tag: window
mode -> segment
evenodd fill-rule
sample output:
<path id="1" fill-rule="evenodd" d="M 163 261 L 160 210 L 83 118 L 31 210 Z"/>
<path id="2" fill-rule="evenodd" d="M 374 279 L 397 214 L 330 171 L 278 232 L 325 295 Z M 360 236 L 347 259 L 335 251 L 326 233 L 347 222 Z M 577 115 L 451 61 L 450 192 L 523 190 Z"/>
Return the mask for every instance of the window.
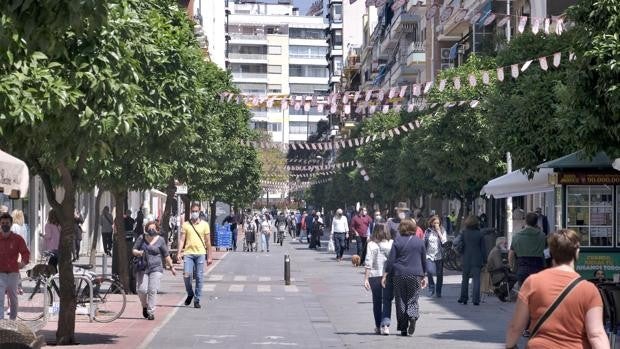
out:
<path id="1" fill-rule="evenodd" d="M 325 33 L 323 29 L 317 29 L 297 28 L 289 28 L 289 37 L 293 39 L 325 39 Z"/>
<path id="2" fill-rule="evenodd" d="M 341 56 L 338 56 L 333 59 L 333 75 L 341 75 L 342 71 L 343 62 Z"/>
<path id="3" fill-rule="evenodd" d="M 268 47 L 268 54 L 280 55 L 281 53 L 281 46 L 275 45 L 271 45 L 269 46 Z"/>
<path id="4" fill-rule="evenodd" d="M 269 73 L 278 74 L 282 73 L 282 66 L 280 65 L 268 65 L 267 68 L 267 72 Z"/>
<path id="5" fill-rule="evenodd" d="M 282 89 L 282 86 L 279 84 L 272 84 L 268 85 L 268 92 L 271 93 L 281 93 Z"/>
<path id="6" fill-rule="evenodd" d="M 266 85 L 264 84 L 258 84 L 245 83 L 241 84 L 237 84 L 237 86 L 242 93 L 255 94 L 265 94 L 266 89 Z"/>
<path id="7" fill-rule="evenodd" d="M 326 84 L 289 84 L 290 92 L 292 95 L 303 94 L 313 94 L 319 96 L 324 96 L 328 94 L 329 86 Z"/>
<path id="8" fill-rule="evenodd" d="M 252 121 L 251 124 L 251 126 L 253 129 L 267 131 L 268 127 L 268 123 L 263 121 Z"/>
<path id="9" fill-rule="evenodd" d="M 315 133 L 317 130 L 317 123 L 315 122 L 309 122 L 311 123 L 304 122 L 293 121 L 289 122 L 289 133 L 292 134 L 302 135 Z"/>
<path id="10" fill-rule="evenodd" d="M 331 16 L 332 22 L 337 23 L 343 22 L 342 21 L 342 4 L 332 4 L 331 7 Z"/>
<path id="11" fill-rule="evenodd" d="M 268 130 L 272 132 L 278 132 L 282 131 L 282 123 L 278 122 L 274 123 L 269 123 L 268 125 L 269 129 Z"/>
<path id="12" fill-rule="evenodd" d="M 567 228 L 576 230 L 581 234 L 581 246 L 592 246 L 597 247 L 612 246 L 613 241 L 613 192 L 610 186 L 567 186 L 567 213 L 566 211 Z"/>
<path id="13" fill-rule="evenodd" d="M 291 58 L 325 58 L 327 51 L 327 47 L 315 46 L 299 46 L 293 45 L 289 47 L 289 54 Z"/>
<path id="14" fill-rule="evenodd" d="M 328 77 L 328 72 L 326 68 L 322 66 L 318 66 L 296 65 L 289 65 L 289 75 L 295 77 Z"/>
<path id="15" fill-rule="evenodd" d="M 338 29 L 339 30 L 335 30 L 332 32 L 333 46 L 336 47 L 342 47 L 343 43 L 342 30 Z"/>

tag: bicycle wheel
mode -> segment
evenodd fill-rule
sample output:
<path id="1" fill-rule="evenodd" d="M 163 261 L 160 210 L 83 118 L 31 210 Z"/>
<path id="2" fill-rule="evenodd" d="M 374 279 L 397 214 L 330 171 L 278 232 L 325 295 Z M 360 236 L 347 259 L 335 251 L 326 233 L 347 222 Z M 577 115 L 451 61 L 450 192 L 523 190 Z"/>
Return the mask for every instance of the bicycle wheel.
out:
<path id="1" fill-rule="evenodd" d="M 94 318 L 95 321 L 105 323 L 113 321 L 121 316 L 126 306 L 126 294 L 121 284 L 112 279 L 105 278 L 93 285 L 93 299 L 96 308 Z"/>
<path id="2" fill-rule="evenodd" d="M 51 307 L 53 303 L 53 294 L 51 290 L 46 287 L 45 280 L 36 278 L 26 278 L 21 280 L 21 291 L 18 295 L 18 311 L 17 316 L 20 320 L 27 321 L 34 321 L 43 318 L 44 314 L 45 306 Z M 45 293 L 47 293 L 47 305 L 45 298 Z"/>

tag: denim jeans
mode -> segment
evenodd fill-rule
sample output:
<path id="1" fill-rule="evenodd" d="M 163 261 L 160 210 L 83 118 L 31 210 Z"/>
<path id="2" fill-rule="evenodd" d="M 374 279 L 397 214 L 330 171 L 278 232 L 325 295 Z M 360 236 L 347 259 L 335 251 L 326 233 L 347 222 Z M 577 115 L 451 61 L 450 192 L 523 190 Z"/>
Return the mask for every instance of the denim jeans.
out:
<path id="1" fill-rule="evenodd" d="M 337 232 L 333 234 L 334 245 L 336 254 L 336 258 L 342 258 L 343 254 L 344 254 L 345 244 L 345 233 L 343 232 Z"/>
<path id="2" fill-rule="evenodd" d="M 4 308 L 5 302 L 5 293 L 9 297 L 10 307 L 10 319 L 15 320 L 17 315 L 18 307 L 18 299 L 17 294 L 18 288 L 20 281 L 20 273 L 0 273 L 0 319 L 4 319 L 5 312 Z"/>
<path id="3" fill-rule="evenodd" d="M 432 290 L 439 298 L 441 295 L 442 288 L 443 282 L 443 262 L 440 258 L 440 260 L 431 261 L 430 259 L 427 259 L 427 267 L 430 263 L 434 264 L 434 268 L 427 268 L 428 280 L 429 289 Z M 436 276 L 437 282 L 435 283 L 433 276 Z"/>
<path id="4" fill-rule="evenodd" d="M 193 254 L 191 255 L 184 255 L 184 280 L 186 291 L 188 296 L 193 296 L 196 302 L 200 302 L 200 299 L 202 291 L 205 257 L 204 254 L 197 255 Z M 195 291 L 192 287 L 192 277 L 194 274 L 196 279 L 195 284 Z"/>
<path id="5" fill-rule="evenodd" d="M 267 233 L 261 233 L 261 239 L 262 243 L 261 248 L 261 252 L 262 252 L 266 249 L 268 252 L 269 250 L 269 234 Z"/>
<path id="6" fill-rule="evenodd" d="M 232 239 L 231 243 L 231 247 L 233 251 L 236 251 L 237 247 L 237 229 L 236 229 L 231 232 L 231 239 Z"/>
<path id="7" fill-rule="evenodd" d="M 469 278 L 473 278 L 473 289 L 472 302 L 476 304 L 480 303 L 480 282 L 481 266 L 469 266 L 463 268 L 462 276 L 460 300 L 464 302 L 468 301 Z"/>
<path id="8" fill-rule="evenodd" d="M 368 237 L 363 237 L 358 235 L 356 238 L 357 250 L 357 255 L 359 255 L 361 259 L 362 263 L 364 263 L 366 254 L 367 242 Z"/>
<path id="9" fill-rule="evenodd" d="M 391 313 L 393 294 L 393 286 L 391 282 L 386 282 L 386 288 L 382 288 L 381 281 L 382 277 L 369 277 L 369 283 L 371 288 L 373 303 L 373 311 L 375 323 L 375 327 L 390 326 L 391 318 Z"/>

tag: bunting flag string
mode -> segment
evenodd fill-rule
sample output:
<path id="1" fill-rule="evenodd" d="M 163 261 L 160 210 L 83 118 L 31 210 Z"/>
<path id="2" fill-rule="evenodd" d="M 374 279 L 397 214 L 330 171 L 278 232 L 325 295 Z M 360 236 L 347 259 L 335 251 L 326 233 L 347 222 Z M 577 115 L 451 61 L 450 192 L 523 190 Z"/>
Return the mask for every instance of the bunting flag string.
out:
<path id="1" fill-rule="evenodd" d="M 311 171 L 322 170 L 337 169 L 351 167 L 355 165 L 355 161 L 347 161 L 349 162 L 344 162 L 331 164 L 321 165 L 299 166 L 286 165 L 284 169 L 291 171 Z"/>
<path id="2" fill-rule="evenodd" d="M 305 113 L 313 106 L 322 113 L 326 111 L 335 114 L 339 109 L 347 115 L 354 111 L 359 113 L 368 108 L 369 113 L 373 114 L 378 111 L 385 112 L 391 109 L 401 110 L 405 106 L 403 103 L 407 97 L 406 92 L 409 86 L 390 87 L 387 93 L 382 89 L 371 89 L 363 91 L 348 91 L 332 93 L 328 96 L 304 96 L 282 95 L 262 96 L 239 94 L 224 92 L 220 94 L 221 101 L 243 103 L 252 108 L 262 107 L 265 102 L 267 106 L 273 106 L 276 101 L 281 110 L 287 110 L 292 104 L 297 111 L 303 102 Z M 519 78 L 520 72 L 524 72 L 534 61 L 538 61 L 541 69 L 547 72 L 549 67 L 547 60 L 552 59 L 553 67 L 560 67 L 562 52 L 557 52 L 552 54 L 538 57 L 501 67 L 496 67 L 494 74 L 492 70 L 482 70 L 478 72 L 484 85 L 489 85 L 492 73 L 496 76 L 498 81 L 505 81 L 505 70 L 509 69 L 511 77 L 515 79 Z M 413 111 L 412 105 L 423 103 L 415 100 L 427 95 L 433 87 L 433 81 L 421 82 L 411 85 L 411 96 L 413 100 L 406 105 L 408 113 Z M 475 87 L 478 83 L 477 73 L 461 77 L 467 82 L 464 83 L 458 76 L 450 80 L 452 86 L 456 89 L 460 89 L 466 84 Z M 439 91 L 444 91 L 450 81 L 441 78 L 435 85 Z M 569 53 L 569 61 L 575 59 L 574 53 Z M 360 97 L 365 94 L 365 98 Z"/>

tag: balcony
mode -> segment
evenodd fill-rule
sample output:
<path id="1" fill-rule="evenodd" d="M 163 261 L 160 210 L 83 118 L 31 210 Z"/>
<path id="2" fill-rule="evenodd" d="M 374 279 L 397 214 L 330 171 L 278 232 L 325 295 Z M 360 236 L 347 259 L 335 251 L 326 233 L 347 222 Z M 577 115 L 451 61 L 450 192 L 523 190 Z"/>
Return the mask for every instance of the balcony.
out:
<path id="1" fill-rule="evenodd" d="M 412 66 L 416 65 L 425 64 L 426 60 L 425 43 L 423 42 L 413 42 L 408 46 L 407 51 L 408 53 L 406 59 L 406 63 L 408 66 Z"/>
<path id="2" fill-rule="evenodd" d="M 239 33 L 229 33 L 229 34 L 231 38 L 231 42 L 235 42 L 242 43 L 246 42 L 255 43 L 259 42 L 262 43 L 267 44 L 267 38 L 266 34 L 262 33 L 249 34 Z"/>
<path id="3" fill-rule="evenodd" d="M 253 73 L 247 72 L 232 72 L 232 76 L 235 82 L 254 82 L 267 83 L 268 74 L 266 72 L 262 73 L 252 72 Z"/>
<path id="4" fill-rule="evenodd" d="M 267 59 L 267 54 L 257 53 L 241 53 L 233 52 L 228 54 L 228 59 L 232 61 L 232 60 L 243 61 L 248 60 L 257 63 L 266 63 Z M 266 61 L 264 62 L 255 62 L 257 61 Z"/>

